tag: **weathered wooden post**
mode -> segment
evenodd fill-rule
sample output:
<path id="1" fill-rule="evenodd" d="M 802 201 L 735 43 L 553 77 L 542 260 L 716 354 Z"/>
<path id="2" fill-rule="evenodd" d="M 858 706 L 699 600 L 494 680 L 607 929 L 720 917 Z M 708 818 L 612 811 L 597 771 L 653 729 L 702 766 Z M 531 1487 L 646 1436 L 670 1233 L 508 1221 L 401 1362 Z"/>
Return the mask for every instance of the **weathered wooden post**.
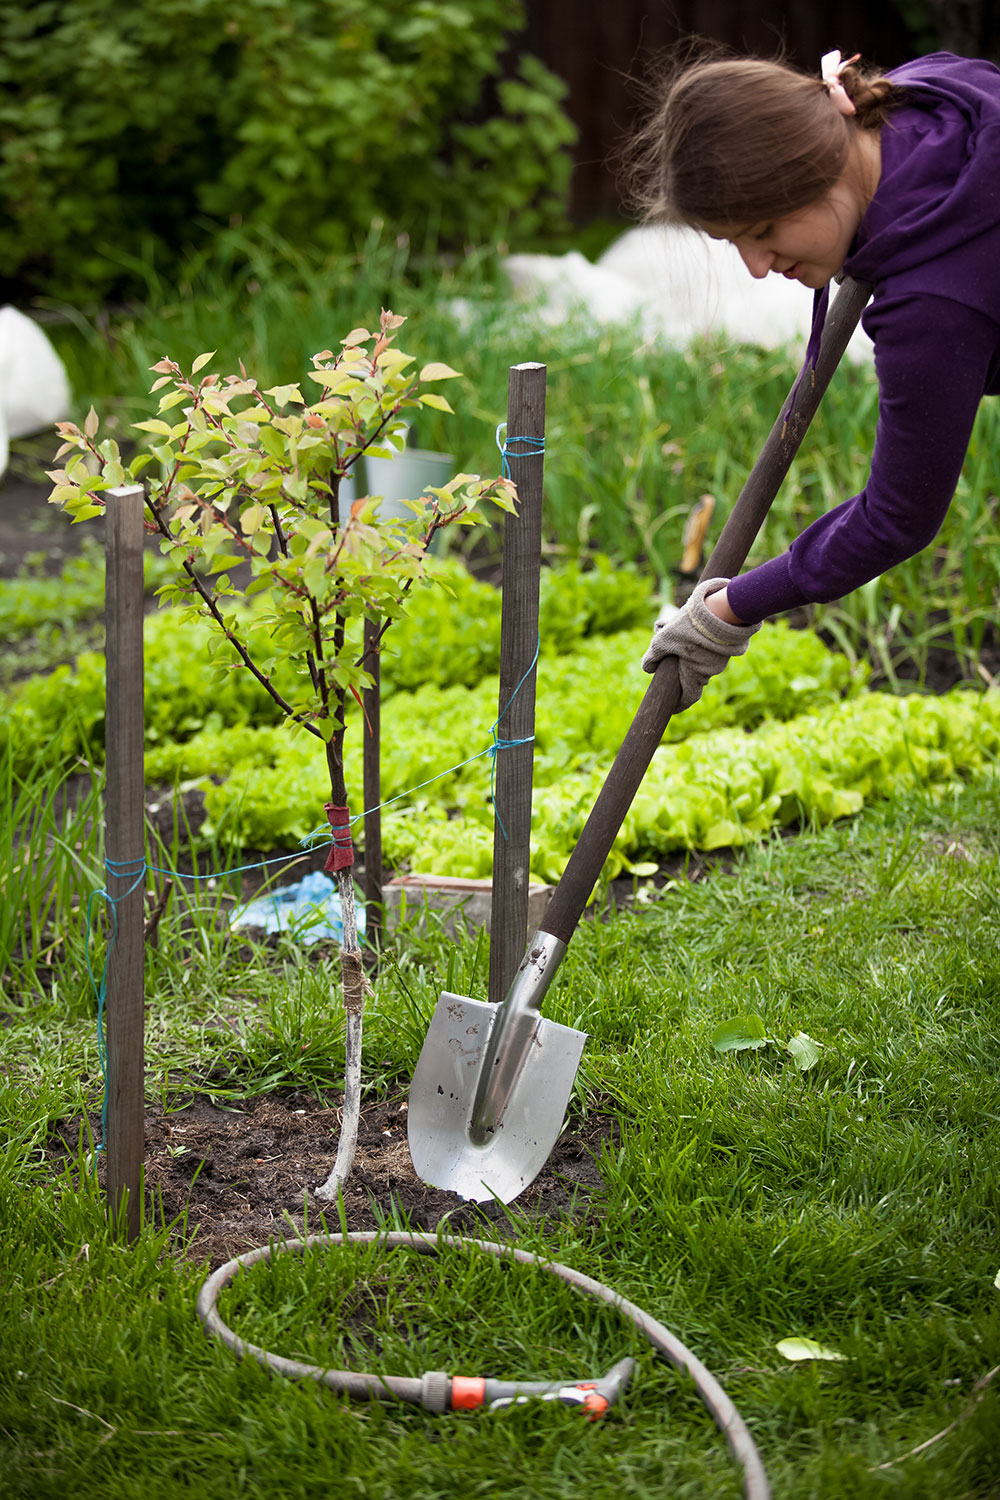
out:
<path id="1" fill-rule="evenodd" d="M 380 654 L 378 646 L 379 624 L 366 618 L 364 630 L 365 665 L 373 679 L 372 685 L 363 695 L 364 712 L 361 732 L 363 736 L 364 858 L 365 936 L 371 946 L 376 948 L 382 928 L 383 876 L 382 853 L 380 759 Z"/>
<path id="2" fill-rule="evenodd" d="M 137 1238 L 141 1220 L 144 1149 L 144 912 L 145 864 L 143 750 L 143 488 L 139 486 L 113 489 L 106 493 L 106 736 L 105 852 L 112 919 L 105 1006 L 107 1042 L 107 1198 L 109 1215 L 115 1220 L 124 1212 L 128 1240 Z"/>
<path id="3" fill-rule="evenodd" d="M 537 652 L 541 551 L 546 366 L 527 362 L 509 369 L 507 438 L 504 449 L 509 472 L 518 490 L 518 514 L 505 516 L 503 549 L 498 741 L 511 747 L 500 749 L 495 758 L 494 802 L 495 812 L 493 877 L 491 903 L 491 939 L 488 999 L 497 1004 L 504 999 L 524 955 L 528 922 L 531 810 L 536 676 L 533 666 Z"/>

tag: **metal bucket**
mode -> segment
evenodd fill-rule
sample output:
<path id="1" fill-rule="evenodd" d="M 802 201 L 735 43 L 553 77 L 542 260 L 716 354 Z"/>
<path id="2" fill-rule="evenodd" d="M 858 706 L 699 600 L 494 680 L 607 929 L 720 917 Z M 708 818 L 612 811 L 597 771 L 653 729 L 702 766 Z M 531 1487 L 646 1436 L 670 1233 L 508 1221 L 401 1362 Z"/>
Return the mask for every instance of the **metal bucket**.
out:
<path id="1" fill-rule="evenodd" d="M 441 487 L 451 479 L 455 472 L 455 461 L 452 455 L 422 449 L 406 448 L 392 458 L 364 457 L 365 493 L 382 496 L 381 515 L 387 518 L 411 519 L 413 514 L 402 502 L 417 499 L 429 488 Z M 433 554 L 442 555 L 446 544 L 446 534 L 438 531 L 429 549 Z"/>

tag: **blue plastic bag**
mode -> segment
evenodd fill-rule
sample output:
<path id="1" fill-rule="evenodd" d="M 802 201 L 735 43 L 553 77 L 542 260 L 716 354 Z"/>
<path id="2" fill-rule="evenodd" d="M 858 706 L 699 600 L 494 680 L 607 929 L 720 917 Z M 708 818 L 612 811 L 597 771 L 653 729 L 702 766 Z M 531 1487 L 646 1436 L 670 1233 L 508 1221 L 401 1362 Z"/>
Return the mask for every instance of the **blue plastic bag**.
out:
<path id="1" fill-rule="evenodd" d="M 323 872 L 311 872 L 294 884 L 276 888 L 234 912 L 230 918 L 230 926 L 234 928 L 253 926 L 271 932 L 287 932 L 306 945 L 326 940 L 343 941 L 343 923 L 340 897 L 332 881 Z M 365 911 L 360 899 L 357 903 L 357 927 L 359 939 L 365 934 Z"/>

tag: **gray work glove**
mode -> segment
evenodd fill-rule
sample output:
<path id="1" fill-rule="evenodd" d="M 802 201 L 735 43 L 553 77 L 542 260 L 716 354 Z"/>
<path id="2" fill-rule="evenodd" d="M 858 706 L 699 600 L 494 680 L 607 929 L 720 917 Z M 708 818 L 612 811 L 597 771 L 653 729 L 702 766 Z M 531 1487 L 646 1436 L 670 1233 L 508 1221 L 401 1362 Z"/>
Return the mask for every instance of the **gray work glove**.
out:
<path id="1" fill-rule="evenodd" d="M 729 579 L 715 578 L 699 583 L 684 606 L 663 622 L 658 619 L 651 643 L 642 660 L 642 668 L 651 674 L 665 655 L 677 656 L 682 695 L 679 709 L 686 709 L 698 700 L 708 679 L 722 671 L 730 657 L 745 654 L 751 637 L 759 629 L 759 625 L 733 625 L 722 620 L 709 611 L 704 601 L 706 597 L 727 586 Z"/>

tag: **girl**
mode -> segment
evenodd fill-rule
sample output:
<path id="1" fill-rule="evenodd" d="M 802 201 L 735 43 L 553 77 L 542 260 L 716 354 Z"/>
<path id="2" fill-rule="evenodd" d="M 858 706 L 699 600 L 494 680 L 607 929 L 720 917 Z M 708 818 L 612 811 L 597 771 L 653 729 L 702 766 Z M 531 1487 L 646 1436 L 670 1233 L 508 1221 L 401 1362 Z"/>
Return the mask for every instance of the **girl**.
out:
<path id="1" fill-rule="evenodd" d="M 783 555 L 730 580 L 714 579 L 701 584 L 681 611 L 657 629 L 642 665 L 651 673 L 665 654 L 679 657 L 683 708 L 697 700 L 706 681 L 745 648 L 763 618 L 801 605 L 837 599 L 929 545 L 942 524 L 961 471 L 978 405 L 984 395 L 1000 393 L 1000 70 L 985 62 L 936 53 L 882 75 L 834 52 L 824 57 L 819 79 L 779 62 L 711 57 L 678 70 L 639 145 L 647 218 L 690 226 L 735 244 L 751 276 L 780 274 L 817 291 L 812 350 L 818 343 L 829 280 L 842 272 L 875 288 L 862 322 L 874 343 L 880 405 L 872 463 L 866 488 L 809 526 Z"/>

